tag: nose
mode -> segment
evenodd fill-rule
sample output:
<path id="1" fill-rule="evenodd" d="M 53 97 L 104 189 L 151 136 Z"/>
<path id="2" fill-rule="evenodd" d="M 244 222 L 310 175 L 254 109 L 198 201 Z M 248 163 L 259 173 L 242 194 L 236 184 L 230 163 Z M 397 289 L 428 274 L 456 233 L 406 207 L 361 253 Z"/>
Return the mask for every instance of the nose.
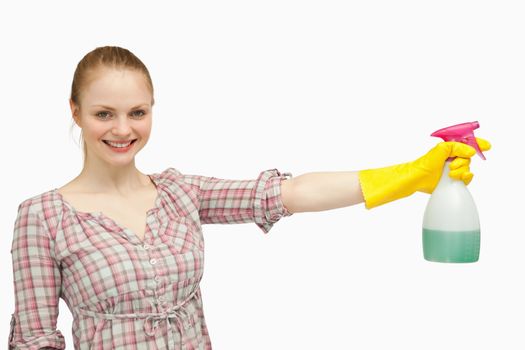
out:
<path id="1" fill-rule="evenodd" d="M 129 135 L 131 132 L 131 127 L 130 122 L 127 117 L 126 115 L 119 115 L 118 117 L 114 119 L 114 123 L 112 129 L 112 133 L 117 136 L 121 136 L 121 137 Z"/>

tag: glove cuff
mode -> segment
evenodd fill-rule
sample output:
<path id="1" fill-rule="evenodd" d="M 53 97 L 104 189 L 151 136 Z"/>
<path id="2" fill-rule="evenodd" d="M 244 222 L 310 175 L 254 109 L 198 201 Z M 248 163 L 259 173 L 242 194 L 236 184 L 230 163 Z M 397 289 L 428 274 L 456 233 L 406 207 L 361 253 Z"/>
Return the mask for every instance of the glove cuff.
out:
<path id="1" fill-rule="evenodd" d="M 416 191 L 413 181 L 406 175 L 410 174 L 408 162 L 383 168 L 362 170 L 358 172 L 358 176 L 365 203 L 365 208 L 370 209 L 385 204 L 392 201 L 406 197 L 412 194 Z"/>

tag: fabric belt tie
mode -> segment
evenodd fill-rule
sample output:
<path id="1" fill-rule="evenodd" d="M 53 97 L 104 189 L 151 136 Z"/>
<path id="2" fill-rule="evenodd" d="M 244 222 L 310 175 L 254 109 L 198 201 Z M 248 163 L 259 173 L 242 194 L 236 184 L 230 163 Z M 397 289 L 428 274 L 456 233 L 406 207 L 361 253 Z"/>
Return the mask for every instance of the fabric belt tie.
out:
<path id="1" fill-rule="evenodd" d="M 180 349 L 182 349 L 183 343 L 183 337 L 184 331 L 192 327 L 194 325 L 188 323 L 184 324 L 181 320 L 183 318 L 188 318 L 189 314 L 185 308 L 186 304 L 194 297 L 198 296 L 198 287 L 187 297 L 180 303 L 172 306 L 160 313 L 130 313 L 124 314 L 102 313 L 97 312 L 80 308 L 77 308 L 78 312 L 83 315 L 106 320 L 137 318 L 145 318 L 143 325 L 145 333 L 149 336 L 154 336 L 159 325 L 159 322 L 164 320 L 167 322 L 168 330 L 168 349 L 174 349 L 175 342 L 173 338 L 173 334 L 171 324 L 171 318 L 175 318 L 177 327 L 180 333 Z M 147 326 L 150 319 L 153 320 L 151 331 L 148 331 Z M 99 322 L 95 330 L 98 331 L 104 322 Z"/>

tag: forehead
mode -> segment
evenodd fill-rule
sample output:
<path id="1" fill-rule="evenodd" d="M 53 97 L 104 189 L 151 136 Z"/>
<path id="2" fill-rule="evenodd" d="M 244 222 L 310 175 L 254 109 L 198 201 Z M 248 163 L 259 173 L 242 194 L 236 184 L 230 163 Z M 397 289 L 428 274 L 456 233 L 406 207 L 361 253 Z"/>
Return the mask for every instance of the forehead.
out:
<path id="1" fill-rule="evenodd" d="M 117 105 L 125 106 L 129 104 L 136 104 L 138 100 L 140 102 L 150 103 L 152 96 L 150 88 L 147 79 L 143 73 L 136 70 L 110 68 L 102 67 L 90 72 L 89 80 L 84 87 L 82 93 L 84 102 L 89 106 L 94 104 Z"/>

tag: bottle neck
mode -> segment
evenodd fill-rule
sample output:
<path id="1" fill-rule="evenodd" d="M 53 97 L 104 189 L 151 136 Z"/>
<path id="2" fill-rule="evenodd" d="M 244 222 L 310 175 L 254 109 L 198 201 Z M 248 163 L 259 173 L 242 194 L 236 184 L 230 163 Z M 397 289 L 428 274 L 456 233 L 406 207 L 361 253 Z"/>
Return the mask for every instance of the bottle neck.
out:
<path id="1" fill-rule="evenodd" d="M 457 180 L 449 176 L 450 169 L 449 166 L 452 161 L 455 158 L 449 158 L 445 163 L 443 167 L 441 177 L 437 186 L 449 184 L 454 184 L 459 182 L 464 183 L 460 180 Z"/>

